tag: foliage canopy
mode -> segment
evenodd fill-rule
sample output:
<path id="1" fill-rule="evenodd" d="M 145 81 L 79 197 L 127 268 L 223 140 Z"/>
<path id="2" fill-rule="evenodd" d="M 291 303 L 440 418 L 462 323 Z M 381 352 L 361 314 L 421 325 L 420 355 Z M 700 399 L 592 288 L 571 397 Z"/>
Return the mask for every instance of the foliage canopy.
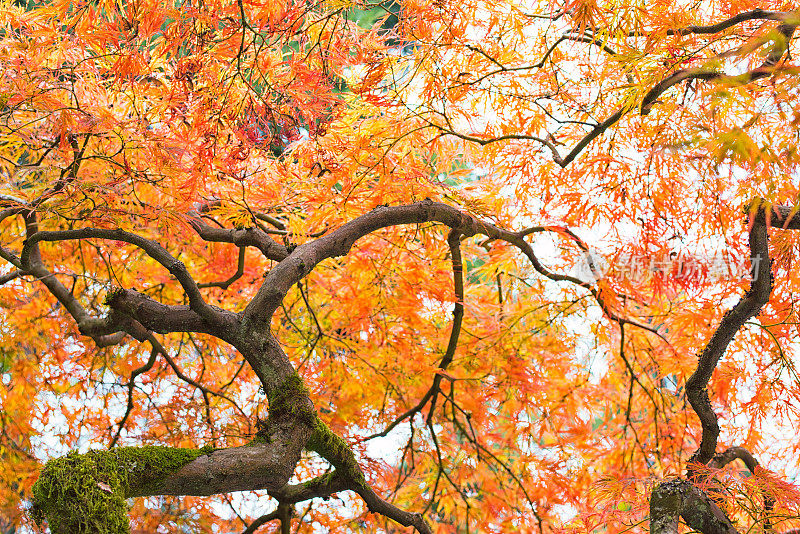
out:
<path id="1" fill-rule="evenodd" d="M 67 0 L 4 2 L 0 14 L 0 497 L 0 532 L 33 523 L 26 509 L 56 532 L 97 531 L 66 514 L 71 499 L 54 490 L 69 478 L 115 507 L 109 531 L 126 531 L 125 508 L 134 532 L 254 532 L 275 519 L 284 532 L 396 531 L 397 523 L 424 532 L 677 531 L 677 518 L 702 533 L 797 527 L 798 438 L 800 382 L 796 371 L 800 278 L 795 269 L 800 181 L 797 34 L 800 14 L 792 2 L 594 0 L 279 1 L 235 0 Z"/>

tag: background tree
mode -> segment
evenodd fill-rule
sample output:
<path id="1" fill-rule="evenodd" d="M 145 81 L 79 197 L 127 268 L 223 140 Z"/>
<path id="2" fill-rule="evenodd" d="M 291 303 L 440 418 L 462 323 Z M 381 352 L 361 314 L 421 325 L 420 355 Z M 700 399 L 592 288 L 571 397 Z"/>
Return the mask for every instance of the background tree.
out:
<path id="1" fill-rule="evenodd" d="M 696 2 L 493 2 L 187 2 L 59 1 L 2 4 L 0 101 L 0 234 L 2 326 L 0 438 L 2 529 L 47 522 L 52 532 L 255 531 L 276 520 L 282 531 L 397 531 L 397 523 L 424 532 L 592 530 L 678 532 L 678 516 L 702 533 L 794 528 L 798 516 L 796 492 L 786 481 L 797 472 L 797 406 L 795 270 L 798 189 L 796 29 L 800 16 L 791 3 Z M 742 477 L 733 468 L 739 460 L 752 476 Z"/>

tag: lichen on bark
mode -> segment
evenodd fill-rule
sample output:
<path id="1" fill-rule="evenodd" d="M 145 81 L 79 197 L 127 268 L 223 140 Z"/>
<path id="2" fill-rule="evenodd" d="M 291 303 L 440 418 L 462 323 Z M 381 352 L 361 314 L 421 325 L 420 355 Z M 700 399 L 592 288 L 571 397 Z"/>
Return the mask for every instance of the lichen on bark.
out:
<path id="1" fill-rule="evenodd" d="M 124 447 L 107 450 L 93 450 L 81 455 L 74 451 L 63 457 L 53 459 L 47 462 L 33 488 L 32 518 L 40 525 L 46 519 L 53 534 L 130 534 L 130 527 L 125 499 L 130 493 L 131 488 L 135 486 L 140 494 L 147 493 L 147 487 L 158 487 L 164 478 L 200 456 L 212 452 L 212 447 L 193 449 L 152 446 L 138 447 Z"/>

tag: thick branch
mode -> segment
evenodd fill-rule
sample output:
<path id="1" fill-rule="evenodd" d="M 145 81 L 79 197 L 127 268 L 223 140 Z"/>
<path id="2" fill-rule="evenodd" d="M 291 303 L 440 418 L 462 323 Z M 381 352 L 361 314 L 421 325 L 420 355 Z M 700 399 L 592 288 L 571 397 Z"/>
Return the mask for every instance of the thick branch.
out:
<path id="1" fill-rule="evenodd" d="M 96 320 L 87 331 L 90 336 L 93 328 L 113 328 L 120 321 L 123 325 L 125 316 L 132 318 L 142 325 L 145 329 L 162 334 L 176 332 L 196 332 L 212 334 L 228 340 L 237 326 L 238 319 L 236 314 L 215 308 L 213 310 L 216 317 L 214 324 L 210 324 L 190 307 L 183 305 L 166 305 L 134 290 L 126 289 L 118 289 L 111 292 L 105 301 L 112 310 L 112 314 L 104 320 Z"/>
<path id="2" fill-rule="evenodd" d="M 240 447 L 216 450 L 206 455 L 201 456 L 156 483 L 141 484 L 133 479 L 127 497 L 159 495 L 185 495 L 206 496 L 221 493 L 262 489 L 270 491 L 284 487 L 291 476 L 300 457 L 300 453 L 310 431 L 304 425 L 295 425 L 289 432 L 273 433 L 270 443 L 255 443 Z"/>
<path id="3" fill-rule="evenodd" d="M 650 499 L 650 534 L 678 534 L 678 517 L 682 517 L 691 528 L 704 534 L 739 534 L 722 510 L 701 490 L 684 480 L 670 480 L 660 484 L 653 489 Z"/>
<path id="4" fill-rule="evenodd" d="M 22 272 L 16 268 L 10 272 L 0 276 L 0 285 L 3 285 L 7 283 L 16 279 L 17 278 L 22 276 Z"/>
<path id="5" fill-rule="evenodd" d="M 728 448 L 724 453 L 717 454 L 709 464 L 709 467 L 716 468 L 721 468 L 737 459 L 742 461 L 751 473 L 755 474 L 755 470 L 759 463 L 749 451 L 743 447 L 737 446 Z"/>
<path id="6" fill-rule="evenodd" d="M 291 476 L 299 459 L 302 448 L 311 430 L 302 424 L 286 429 L 271 431 L 266 442 L 235 448 L 215 450 L 211 447 L 196 449 L 151 446 L 115 448 L 103 451 L 93 450 L 83 454 L 73 453 L 48 461 L 32 489 L 32 516 L 39 524 L 46 518 L 53 534 L 88 534 L 96 531 L 95 526 L 106 525 L 114 532 L 126 532 L 128 524 L 126 498 L 156 495 L 192 495 L 203 496 L 236 491 L 262 489 L 273 490 L 283 487 Z"/>
<path id="7" fill-rule="evenodd" d="M 283 487 L 291 476 L 310 430 L 302 424 L 288 431 L 272 432 L 268 443 L 261 443 L 235 448 L 215 450 L 210 447 L 195 449 L 150 446 L 117 448 L 103 451 L 92 450 L 84 454 L 73 453 L 48 461 L 32 489 L 33 505 L 31 513 L 37 522 L 47 519 L 53 534 L 70 534 L 94 532 L 97 525 L 108 525 L 109 531 L 120 532 L 129 530 L 125 498 L 156 495 L 187 495 L 206 496 L 219 493 L 260 489 L 273 490 Z"/>

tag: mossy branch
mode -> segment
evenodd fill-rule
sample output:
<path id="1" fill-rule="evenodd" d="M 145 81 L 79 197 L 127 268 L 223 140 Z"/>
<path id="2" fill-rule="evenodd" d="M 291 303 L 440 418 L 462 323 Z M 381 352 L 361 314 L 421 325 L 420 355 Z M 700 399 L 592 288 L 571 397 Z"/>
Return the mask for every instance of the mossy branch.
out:
<path id="1" fill-rule="evenodd" d="M 72 451 L 66 456 L 48 461 L 33 488 L 33 504 L 31 515 L 39 525 L 46 519 L 53 534 L 129 534 L 130 528 L 125 499 L 131 495 L 132 484 L 137 486 L 137 493 L 147 492 L 148 488 L 157 488 L 165 478 L 193 460 L 215 450 L 211 447 L 192 449 L 153 446 L 117 448 L 109 450 L 94 450 L 82 455 Z"/>

